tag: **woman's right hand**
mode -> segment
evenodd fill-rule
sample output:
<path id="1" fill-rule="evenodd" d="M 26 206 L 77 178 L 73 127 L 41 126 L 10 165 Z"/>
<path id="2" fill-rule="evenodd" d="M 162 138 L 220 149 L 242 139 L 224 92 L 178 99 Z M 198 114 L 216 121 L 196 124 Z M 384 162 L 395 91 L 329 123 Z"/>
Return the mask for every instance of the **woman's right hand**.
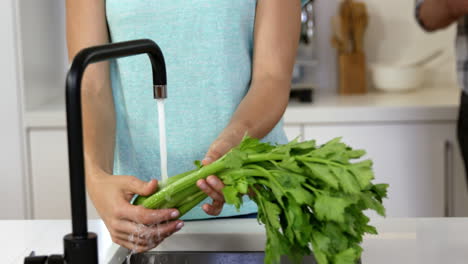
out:
<path id="1" fill-rule="evenodd" d="M 110 233 L 113 242 L 136 252 L 143 252 L 152 249 L 162 242 L 165 238 L 180 230 L 184 224 L 182 220 L 175 220 L 179 215 L 178 209 L 166 209 L 154 210 L 130 204 L 130 201 L 135 194 L 146 196 L 154 193 L 157 189 L 158 181 L 154 180 L 147 182 L 142 181 L 133 176 L 121 176 L 104 174 L 96 177 L 87 177 L 88 192 L 98 212 Z"/>

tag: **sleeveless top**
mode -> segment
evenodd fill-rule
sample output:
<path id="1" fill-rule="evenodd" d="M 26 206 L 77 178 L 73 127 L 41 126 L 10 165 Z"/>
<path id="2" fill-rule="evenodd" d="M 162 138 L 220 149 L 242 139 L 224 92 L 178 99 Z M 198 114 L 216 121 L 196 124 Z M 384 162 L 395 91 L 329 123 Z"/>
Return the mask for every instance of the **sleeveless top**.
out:
<path id="1" fill-rule="evenodd" d="M 164 55 L 167 69 L 167 97 L 165 101 L 168 167 L 169 177 L 195 168 L 192 161 L 203 159 L 210 145 L 229 122 L 235 110 L 247 92 L 251 81 L 253 40 L 256 0 L 197 0 L 193 1 L 181 0 L 106 0 L 106 10 L 111 42 L 118 42 L 146 38 L 151 39 L 159 45 Z M 150 62 L 146 54 L 119 59 L 111 62 L 111 78 L 116 114 L 116 139 L 114 165 L 114 175 L 132 175 L 146 181 L 160 178 L 160 168 L 157 106 L 152 93 L 152 78 Z M 220 216 L 254 213 L 257 209 L 255 203 L 246 198 L 240 212 L 230 205 L 225 206 Z M 281 120 L 263 140 L 272 143 L 287 143 Z M 201 208 L 201 203 L 182 218 L 185 219 L 198 219 L 211 218 Z"/>

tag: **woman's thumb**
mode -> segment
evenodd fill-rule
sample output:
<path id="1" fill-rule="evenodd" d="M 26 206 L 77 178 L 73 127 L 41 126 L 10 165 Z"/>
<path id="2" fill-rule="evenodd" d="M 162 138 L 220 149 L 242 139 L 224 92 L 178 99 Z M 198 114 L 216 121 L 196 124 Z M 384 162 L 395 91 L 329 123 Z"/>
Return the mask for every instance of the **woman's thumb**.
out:
<path id="1" fill-rule="evenodd" d="M 225 141 L 221 140 L 215 140 L 217 141 L 213 142 L 206 154 L 202 162 L 203 165 L 207 165 L 215 161 L 221 157 L 227 152 L 228 152 L 230 148 L 229 144 Z"/>
<path id="2" fill-rule="evenodd" d="M 157 189 L 158 184 L 157 180 L 154 179 L 147 182 L 141 180 L 133 176 L 129 176 L 125 184 L 128 190 L 134 194 L 142 195 L 143 196 L 147 196 L 153 194 Z"/>

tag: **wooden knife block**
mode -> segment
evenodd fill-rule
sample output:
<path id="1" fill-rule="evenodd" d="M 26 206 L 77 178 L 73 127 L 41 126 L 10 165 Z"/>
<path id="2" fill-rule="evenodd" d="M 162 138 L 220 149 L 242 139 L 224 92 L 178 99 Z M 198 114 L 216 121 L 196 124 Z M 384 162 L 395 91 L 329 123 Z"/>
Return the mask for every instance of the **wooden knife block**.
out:
<path id="1" fill-rule="evenodd" d="M 366 62 L 365 55 L 361 52 L 357 52 L 355 53 L 345 53 L 339 54 L 339 93 L 344 95 L 359 94 L 363 94 L 367 92 Z"/>

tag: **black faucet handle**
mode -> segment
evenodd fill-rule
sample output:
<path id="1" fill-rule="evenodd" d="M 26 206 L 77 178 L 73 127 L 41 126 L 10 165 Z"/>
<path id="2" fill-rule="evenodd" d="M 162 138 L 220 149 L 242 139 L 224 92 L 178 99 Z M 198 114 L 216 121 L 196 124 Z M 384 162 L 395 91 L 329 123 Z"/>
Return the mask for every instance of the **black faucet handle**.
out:
<path id="1" fill-rule="evenodd" d="M 24 259 L 24 264 L 65 264 L 64 259 L 62 255 L 41 256 L 36 256 L 34 251 L 32 251 L 29 256 Z"/>
<path id="2" fill-rule="evenodd" d="M 62 255 L 53 255 L 49 256 L 49 257 L 47 261 L 47 264 L 63 264 L 65 263 L 64 258 Z"/>
<path id="3" fill-rule="evenodd" d="M 46 256 L 29 256 L 24 259 L 24 264 L 46 264 L 47 262 L 48 257 Z"/>

